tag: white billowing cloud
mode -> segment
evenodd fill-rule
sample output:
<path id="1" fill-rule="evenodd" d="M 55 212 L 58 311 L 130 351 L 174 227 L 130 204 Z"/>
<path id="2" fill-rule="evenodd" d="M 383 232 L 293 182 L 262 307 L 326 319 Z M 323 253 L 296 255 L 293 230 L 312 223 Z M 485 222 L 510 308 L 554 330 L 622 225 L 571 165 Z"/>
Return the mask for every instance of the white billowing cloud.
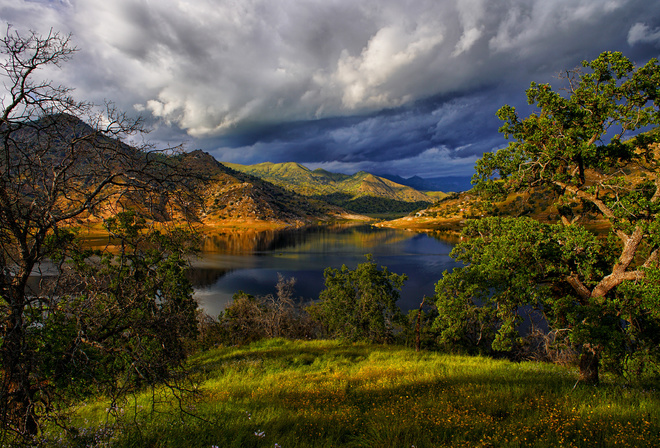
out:
<path id="1" fill-rule="evenodd" d="M 382 27 L 369 41 L 359 56 L 351 56 L 346 50 L 342 51 L 333 80 L 340 85 L 343 92 L 342 103 L 348 109 L 375 107 L 379 108 L 399 106 L 411 99 L 406 92 L 400 92 L 395 88 L 386 88 L 385 85 L 404 70 L 413 68 L 418 61 L 426 59 L 444 39 L 439 25 L 424 24 L 407 31 L 401 24 Z"/>
<path id="2" fill-rule="evenodd" d="M 458 14 L 463 30 L 462 34 L 452 53 L 452 56 L 457 56 L 467 51 L 482 37 L 484 26 L 482 23 L 485 11 L 484 0 L 465 0 L 457 3 Z"/>
<path id="3" fill-rule="evenodd" d="M 630 29 L 628 33 L 628 44 L 632 46 L 639 43 L 648 43 L 655 44 L 660 46 L 660 27 L 656 28 L 652 28 L 647 25 L 643 23 L 638 22 L 633 25 Z"/>

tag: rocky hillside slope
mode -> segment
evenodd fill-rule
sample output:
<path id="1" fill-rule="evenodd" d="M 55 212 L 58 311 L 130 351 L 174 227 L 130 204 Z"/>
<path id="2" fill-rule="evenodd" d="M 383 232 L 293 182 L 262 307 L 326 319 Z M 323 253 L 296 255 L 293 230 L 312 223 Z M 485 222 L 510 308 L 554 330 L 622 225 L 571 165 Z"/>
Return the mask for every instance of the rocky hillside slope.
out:
<path id="1" fill-rule="evenodd" d="M 519 193 L 509 193 L 506 198 L 496 201 L 488 200 L 473 190 L 452 194 L 424 209 L 395 220 L 379 223 L 378 226 L 431 231 L 459 231 L 465 220 L 491 216 L 528 216 L 540 221 L 549 222 L 560 222 L 560 214 L 557 208 L 558 194 L 548 187 L 535 187 Z M 605 220 L 597 213 L 574 204 L 568 208 L 564 205 L 564 212 L 570 220 L 574 220 L 597 232 L 609 229 L 609 221 Z M 620 181 L 629 185 L 640 185 L 651 178 L 648 172 L 637 163 L 632 162 L 620 169 Z M 586 184 L 594 186 L 603 184 L 603 173 L 590 169 L 585 171 Z M 660 143 L 655 143 L 650 147 L 656 154 L 660 153 Z M 660 141 L 660 129 L 649 132 Z"/>
<path id="2" fill-rule="evenodd" d="M 351 217 L 344 210 L 318 200 L 311 200 L 254 176 L 234 170 L 216 161 L 210 154 L 197 150 L 183 156 L 182 164 L 192 173 L 199 173 L 207 178 L 201 191 L 202 206 L 198 214 L 201 222 L 207 225 L 225 225 L 231 223 L 269 223 L 277 225 L 302 225 L 317 221 Z"/>

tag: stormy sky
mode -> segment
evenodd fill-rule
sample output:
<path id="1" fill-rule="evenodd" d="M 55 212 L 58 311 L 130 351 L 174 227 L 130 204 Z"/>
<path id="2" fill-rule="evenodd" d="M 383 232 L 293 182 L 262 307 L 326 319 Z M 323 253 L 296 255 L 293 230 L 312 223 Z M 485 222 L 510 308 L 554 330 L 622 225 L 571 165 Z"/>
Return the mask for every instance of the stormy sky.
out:
<path id="1" fill-rule="evenodd" d="M 133 0 L 0 0 L 0 20 L 19 31 L 71 33 L 78 53 L 60 69 L 42 75 L 74 88 L 76 98 L 102 104 L 107 99 L 131 114 L 141 114 L 154 130 L 147 137 L 159 146 L 183 143 L 188 150 L 203 149 L 222 161 L 245 163 L 298 161 L 306 166 L 351 174 L 361 169 L 379 174 L 431 177 L 470 174 L 479 155 L 505 145 L 495 113 L 505 103 L 525 109 L 525 90 L 533 80 L 559 86 L 558 74 L 606 51 L 621 51 L 640 65 L 660 54 L 660 2 L 648 0 Z"/>

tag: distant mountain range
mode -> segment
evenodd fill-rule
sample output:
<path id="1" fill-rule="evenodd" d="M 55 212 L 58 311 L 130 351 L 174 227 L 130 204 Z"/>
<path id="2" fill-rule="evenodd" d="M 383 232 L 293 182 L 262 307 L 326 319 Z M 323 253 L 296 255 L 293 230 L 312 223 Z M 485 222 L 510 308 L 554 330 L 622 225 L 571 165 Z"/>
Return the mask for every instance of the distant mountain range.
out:
<path id="1" fill-rule="evenodd" d="M 437 199 L 421 192 L 409 186 L 398 183 L 383 177 L 374 175 L 363 171 L 350 175 L 329 172 L 322 169 L 312 170 L 296 162 L 282 163 L 274 163 L 266 162 L 253 165 L 244 165 L 232 163 L 223 163 L 229 168 L 258 177 L 269 182 L 313 199 L 319 199 L 357 213 L 406 213 L 421 208 L 425 208 Z"/>
<path id="2" fill-rule="evenodd" d="M 414 176 L 409 178 L 404 178 L 400 176 L 388 174 L 379 174 L 378 176 L 403 185 L 409 186 L 420 191 L 441 191 L 446 193 L 468 191 L 473 187 L 471 183 L 471 176 L 451 176 L 431 178 L 422 178 L 418 176 Z"/>

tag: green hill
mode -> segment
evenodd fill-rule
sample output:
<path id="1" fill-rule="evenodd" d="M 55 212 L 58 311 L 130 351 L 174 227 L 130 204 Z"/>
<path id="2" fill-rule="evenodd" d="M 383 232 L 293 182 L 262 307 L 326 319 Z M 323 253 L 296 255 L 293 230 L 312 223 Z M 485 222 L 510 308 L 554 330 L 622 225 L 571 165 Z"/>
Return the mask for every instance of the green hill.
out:
<path id="1" fill-rule="evenodd" d="M 311 170 L 303 165 L 294 162 L 282 163 L 274 163 L 267 162 L 253 165 L 245 165 L 230 163 L 223 163 L 229 168 L 258 177 L 272 183 L 305 196 L 323 200 L 351 211 L 359 213 L 406 213 L 420 208 L 424 208 L 435 201 L 435 198 L 409 187 L 363 171 L 350 175 L 329 172 L 322 169 Z"/>

